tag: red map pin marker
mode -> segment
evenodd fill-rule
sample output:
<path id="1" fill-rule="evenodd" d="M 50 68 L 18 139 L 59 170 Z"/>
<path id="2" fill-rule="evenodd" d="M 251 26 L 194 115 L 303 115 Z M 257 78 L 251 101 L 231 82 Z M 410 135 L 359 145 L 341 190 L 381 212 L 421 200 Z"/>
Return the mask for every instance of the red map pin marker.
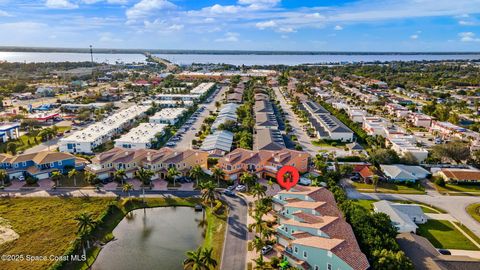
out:
<path id="1" fill-rule="evenodd" d="M 283 166 L 277 173 L 276 178 L 279 185 L 287 190 L 288 190 L 293 187 L 298 183 L 300 176 L 298 171 L 295 167 L 291 166 Z"/>

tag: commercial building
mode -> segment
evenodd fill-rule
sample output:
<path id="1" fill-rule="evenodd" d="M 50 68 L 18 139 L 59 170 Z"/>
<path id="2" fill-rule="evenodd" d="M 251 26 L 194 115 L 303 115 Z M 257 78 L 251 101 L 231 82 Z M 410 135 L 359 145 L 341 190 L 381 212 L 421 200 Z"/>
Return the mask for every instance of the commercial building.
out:
<path id="1" fill-rule="evenodd" d="M 19 138 L 20 136 L 19 129 L 21 124 L 17 123 L 1 123 L 0 126 L 0 143 L 4 143 L 11 140 L 15 140 Z"/>
<path id="2" fill-rule="evenodd" d="M 80 170 L 84 167 L 87 161 L 76 157 L 73 154 L 49 151 L 42 151 L 42 152 L 12 156 L 7 154 L 0 154 L 0 169 L 5 170 L 10 180 L 11 179 L 17 179 L 20 177 L 25 177 L 29 176 L 34 177 L 40 180 L 45 179 L 50 177 L 52 172 L 57 171 L 64 173 L 73 168 Z"/>
<path id="3" fill-rule="evenodd" d="M 278 214 L 278 221 L 279 225 L 276 230 L 277 243 L 274 247 L 290 265 L 299 269 L 341 269 L 364 270 L 369 269 L 369 263 L 366 256 L 361 251 L 351 227 L 344 219 L 336 204 L 333 194 L 325 188 L 319 187 L 304 187 L 298 185 L 288 191 L 281 191 L 273 197 L 273 208 Z"/>
<path id="4" fill-rule="evenodd" d="M 422 208 L 418 205 L 414 204 L 408 204 L 394 203 L 387 201 L 384 200 L 373 203 L 373 209 L 375 212 L 384 213 L 390 217 L 392 224 L 398 231 L 400 233 L 408 232 L 415 233 L 418 228 L 417 224 L 423 224 L 427 222 L 428 218 L 423 212 Z"/>
<path id="5" fill-rule="evenodd" d="M 94 148 L 99 146 L 108 141 L 114 136 L 119 134 L 126 128 L 132 125 L 139 118 L 143 117 L 150 106 L 139 106 L 135 105 L 112 115 L 107 118 L 84 129 L 76 132 L 69 136 L 70 137 L 62 138 L 59 142 L 59 150 L 62 152 L 92 154 Z"/>
<path id="6" fill-rule="evenodd" d="M 165 108 L 158 112 L 154 115 L 149 118 L 149 122 L 155 124 L 168 124 L 172 125 L 176 123 L 182 116 L 187 110 L 186 108 Z"/>
<path id="7" fill-rule="evenodd" d="M 238 148 L 218 160 L 218 166 L 224 170 L 225 174 L 225 179 L 237 180 L 243 172 L 249 172 L 255 174 L 259 177 L 264 178 L 270 177 L 275 178 L 277 173 L 280 168 L 287 165 L 295 167 L 301 173 L 307 172 L 309 163 L 310 155 L 304 152 L 287 149 L 283 149 L 276 151 L 271 151 L 265 150 L 255 151 Z"/>
<path id="8" fill-rule="evenodd" d="M 97 155 L 92 159 L 92 163 L 88 165 L 85 169 L 90 172 L 96 174 L 98 178 L 105 179 L 113 177 L 115 171 L 120 169 L 125 170 L 127 177 L 131 178 L 137 170 L 141 167 L 149 169 L 155 172 L 154 179 L 165 179 L 169 168 L 175 167 L 182 175 L 186 176 L 193 167 L 198 165 L 205 170 L 207 167 L 208 153 L 203 151 L 193 150 L 179 151 L 169 148 L 162 148 L 158 150 L 146 149 L 136 149 L 136 150 L 120 148 L 114 148 L 110 150 Z"/>
<path id="9" fill-rule="evenodd" d="M 220 157 L 226 154 L 231 151 L 233 140 L 234 134 L 225 130 L 220 131 L 216 131 L 212 134 L 207 136 L 204 140 L 200 149 L 207 152 L 212 156 Z"/>
<path id="10" fill-rule="evenodd" d="M 333 140 L 337 140 L 345 142 L 349 142 L 353 141 L 353 131 L 351 130 L 344 124 L 334 116 L 330 114 L 327 110 L 320 105 L 312 101 L 307 101 L 302 104 L 307 111 L 310 115 L 310 123 L 315 130 L 318 138 L 321 139 Z"/>
<path id="11" fill-rule="evenodd" d="M 152 143 L 156 141 L 157 136 L 163 135 L 164 130 L 167 126 L 167 124 L 145 123 L 141 123 L 139 126 L 132 129 L 126 134 L 122 135 L 120 138 L 115 140 L 115 147 L 120 147 L 130 149 L 146 149 L 152 147 Z"/>

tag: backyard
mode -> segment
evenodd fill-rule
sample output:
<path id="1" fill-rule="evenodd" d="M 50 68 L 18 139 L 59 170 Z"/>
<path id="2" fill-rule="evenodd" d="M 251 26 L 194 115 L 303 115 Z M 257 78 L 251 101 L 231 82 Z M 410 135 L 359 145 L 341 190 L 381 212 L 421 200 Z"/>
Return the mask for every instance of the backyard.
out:
<path id="1" fill-rule="evenodd" d="M 19 139 L 11 141 L 16 144 L 16 151 L 18 152 L 23 151 L 39 144 L 43 142 L 41 136 L 34 136 L 27 134 L 20 136 Z M 0 143 L 0 152 L 3 153 L 7 152 L 7 147 L 8 143 Z M 61 126 L 56 128 L 58 128 L 58 133 L 63 133 L 66 131 L 71 129 L 71 127 Z"/>
<path id="2" fill-rule="evenodd" d="M 457 229 L 454 226 L 451 222 L 444 220 L 429 220 L 427 223 L 418 225 L 417 234 L 422 236 L 428 239 L 432 244 L 435 248 L 452 249 L 475 250 L 479 250 L 479 248 L 475 245 L 468 239 Z"/>

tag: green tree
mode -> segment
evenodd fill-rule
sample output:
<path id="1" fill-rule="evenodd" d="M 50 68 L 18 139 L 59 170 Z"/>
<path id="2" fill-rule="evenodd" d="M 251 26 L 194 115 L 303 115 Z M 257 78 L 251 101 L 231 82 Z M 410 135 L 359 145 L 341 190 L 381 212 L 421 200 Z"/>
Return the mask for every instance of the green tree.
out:
<path id="1" fill-rule="evenodd" d="M 372 183 L 374 186 L 374 191 L 377 192 L 378 182 L 379 184 L 379 179 L 380 179 L 378 175 L 373 175 L 372 178 Z"/>
<path id="2" fill-rule="evenodd" d="M 13 142 L 9 142 L 7 145 L 7 151 L 9 151 L 12 155 L 16 155 L 17 151 L 17 144 Z"/>
<path id="3" fill-rule="evenodd" d="M 372 268 L 375 269 L 403 270 L 412 270 L 414 269 L 413 265 L 409 259 L 408 259 L 403 251 L 397 251 L 397 252 L 390 250 L 383 249 L 381 250 L 375 250 L 372 255 L 374 256 L 373 260 Z"/>
<path id="4" fill-rule="evenodd" d="M 113 177 L 116 182 L 120 182 L 123 186 L 125 178 L 127 177 L 126 172 L 124 169 L 117 169 L 114 173 Z"/>
<path id="5" fill-rule="evenodd" d="M 55 171 L 51 173 L 50 178 L 53 182 L 54 181 L 56 186 L 58 187 L 59 185 L 59 181 L 63 176 L 61 172 L 59 171 Z"/>
<path id="6" fill-rule="evenodd" d="M 174 187 L 175 185 L 175 180 L 177 176 L 181 175 L 181 174 L 177 169 L 176 167 L 170 167 L 167 171 L 167 178 L 173 181 Z"/>
<path id="7" fill-rule="evenodd" d="M 214 269 L 216 268 L 218 263 L 217 262 L 213 257 L 213 248 L 205 248 L 203 251 L 202 255 L 202 259 L 207 267 L 210 269 Z"/>
<path id="8" fill-rule="evenodd" d="M 204 173 L 200 165 L 195 165 L 190 171 L 188 175 L 196 180 L 196 184 L 198 187 L 199 183 L 199 179 Z"/>
<path id="9" fill-rule="evenodd" d="M 0 177 L 1 185 L 4 186 L 5 186 L 5 180 L 6 180 L 8 175 L 6 171 L 7 170 L 1 169 L 0 170 Z"/>
<path id="10" fill-rule="evenodd" d="M 75 169 L 71 169 L 68 173 L 68 175 L 67 175 L 69 179 L 73 179 L 74 181 L 74 186 L 78 185 L 77 184 L 76 179 L 76 175 L 77 177 L 78 171 Z"/>
<path id="11" fill-rule="evenodd" d="M 151 184 L 151 180 L 154 174 L 154 172 L 148 169 L 142 168 L 144 167 L 140 167 L 135 173 L 135 175 L 142 183 L 141 188 L 142 186 L 143 202 L 145 199 L 145 186 L 150 186 Z"/>
<path id="12" fill-rule="evenodd" d="M 239 181 L 246 186 L 247 192 L 249 191 L 249 187 L 254 184 L 256 180 L 256 176 L 253 175 L 247 172 L 244 172 L 240 177 Z"/>
<path id="13" fill-rule="evenodd" d="M 209 270 L 209 265 L 208 267 L 203 257 L 203 251 L 201 247 L 200 247 L 195 251 L 189 251 L 186 253 L 187 257 L 184 261 L 183 264 L 183 268 L 186 270 Z"/>
<path id="14" fill-rule="evenodd" d="M 202 183 L 200 186 L 202 190 L 201 192 L 202 194 L 202 199 L 205 203 L 209 202 L 210 203 L 210 207 L 213 208 L 213 202 L 215 202 L 217 196 L 216 195 L 216 190 L 215 192 L 216 185 L 211 181 L 207 181 L 209 182 Z"/>
<path id="15" fill-rule="evenodd" d="M 95 174 L 87 171 L 84 174 L 84 176 L 85 180 L 88 184 L 93 185 L 97 184 L 99 179 L 98 178 Z"/>
<path id="16" fill-rule="evenodd" d="M 251 189 L 251 193 L 254 198 L 260 199 L 266 196 L 266 192 L 264 186 L 259 183 L 255 183 L 252 187 Z"/>
<path id="17" fill-rule="evenodd" d="M 128 197 L 130 197 L 130 191 L 134 189 L 132 188 L 134 188 L 132 184 L 128 183 L 126 183 L 122 185 L 122 191 L 127 194 L 128 194 Z"/>
<path id="18" fill-rule="evenodd" d="M 213 177 L 217 180 L 217 185 L 219 188 L 220 184 L 220 179 L 223 179 L 225 177 L 225 173 L 222 168 L 216 167 L 215 167 L 212 169 L 212 173 Z"/>
<path id="19" fill-rule="evenodd" d="M 93 229 L 95 228 L 96 223 L 93 218 L 93 215 L 90 213 L 84 213 L 86 212 L 82 213 L 78 216 L 73 219 L 77 221 L 77 234 L 87 239 L 87 247 L 90 248 L 88 237 Z"/>

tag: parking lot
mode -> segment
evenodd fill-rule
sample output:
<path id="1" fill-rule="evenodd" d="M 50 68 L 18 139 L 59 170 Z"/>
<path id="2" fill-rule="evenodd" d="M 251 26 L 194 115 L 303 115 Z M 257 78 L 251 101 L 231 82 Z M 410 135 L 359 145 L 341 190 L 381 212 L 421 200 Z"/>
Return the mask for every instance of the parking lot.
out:
<path id="1" fill-rule="evenodd" d="M 210 115 L 210 111 L 216 111 L 215 102 L 217 101 L 221 101 L 225 92 L 228 87 L 222 87 L 221 89 L 217 90 L 208 98 L 206 102 L 200 105 L 199 108 L 187 121 L 169 141 L 166 146 L 181 150 L 193 149 L 191 144 L 192 140 L 196 138 L 195 133 L 197 133 L 201 126 L 205 118 Z"/>

